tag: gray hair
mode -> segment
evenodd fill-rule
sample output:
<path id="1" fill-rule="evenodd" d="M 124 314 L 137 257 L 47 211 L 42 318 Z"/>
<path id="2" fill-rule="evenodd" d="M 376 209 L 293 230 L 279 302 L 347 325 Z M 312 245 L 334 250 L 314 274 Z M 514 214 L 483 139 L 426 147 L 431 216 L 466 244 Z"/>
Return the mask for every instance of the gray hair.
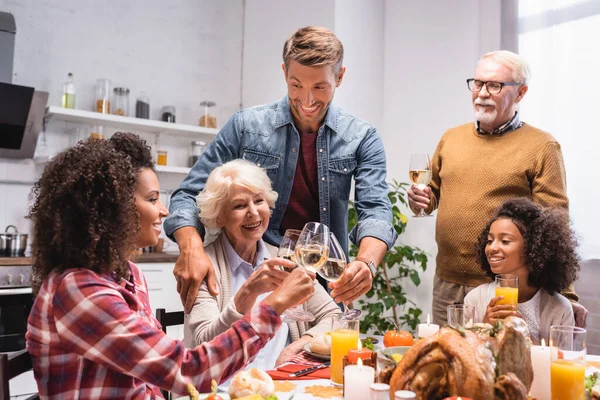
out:
<path id="1" fill-rule="evenodd" d="M 506 50 L 500 50 L 486 53 L 481 58 L 478 63 L 485 59 L 491 58 L 493 60 L 511 69 L 513 73 L 513 80 L 523 85 L 528 85 L 531 79 L 530 67 L 527 61 L 520 55 Z"/>
<path id="2" fill-rule="evenodd" d="M 210 235 L 216 235 L 220 230 L 217 224 L 217 219 L 221 213 L 223 205 L 231 193 L 233 186 L 245 188 L 255 193 L 264 193 L 267 203 L 272 210 L 278 197 L 277 192 L 273 190 L 271 182 L 265 171 L 253 163 L 242 159 L 237 159 L 228 162 L 214 169 L 209 175 L 203 191 L 197 196 L 197 204 L 200 210 L 199 217 Z"/>

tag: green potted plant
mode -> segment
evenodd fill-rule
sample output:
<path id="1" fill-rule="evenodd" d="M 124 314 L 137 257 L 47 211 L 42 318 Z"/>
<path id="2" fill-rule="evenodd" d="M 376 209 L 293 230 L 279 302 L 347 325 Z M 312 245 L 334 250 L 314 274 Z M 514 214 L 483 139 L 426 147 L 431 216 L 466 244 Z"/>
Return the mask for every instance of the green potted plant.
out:
<path id="1" fill-rule="evenodd" d="M 407 295 L 403 285 L 410 282 L 416 286 L 420 285 L 421 281 L 419 273 L 426 270 L 428 257 L 426 253 L 419 248 L 407 245 L 397 244 L 387 252 L 378 268 L 370 291 L 366 294 L 366 298 L 358 301 L 360 307 L 364 312 L 361 324 L 361 332 L 382 335 L 388 330 L 402 328 L 414 332 L 420 322 L 422 311 Z M 409 184 L 393 181 L 389 185 L 390 190 L 388 196 L 392 205 L 393 227 L 400 236 L 405 230 L 408 220 L 407 216 L 400 211 L 400 206 L 407 207 L 406 192 Z M 354 204 L 350 201 L 349 210 L 349 230 L 357 224 L 357 215 Z M 349 251 L 351 257 L 356 257 L 358 249 L 352 244 Z"/>

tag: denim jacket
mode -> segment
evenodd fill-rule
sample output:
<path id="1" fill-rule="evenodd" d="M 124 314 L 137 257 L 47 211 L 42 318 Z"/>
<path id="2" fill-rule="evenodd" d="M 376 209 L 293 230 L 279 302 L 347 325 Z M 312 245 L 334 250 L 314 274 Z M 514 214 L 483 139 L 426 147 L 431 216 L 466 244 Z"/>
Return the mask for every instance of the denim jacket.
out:
<path id="1" fill-rule="evenodd" d="M 353 176 L 355 180 L 355 206 L 358 216 L 358 224 L 350 234 L 350 238 L 356 245 L 365 236 L 375 237 L 386 243 L 390 249 L 398 237 L 391 223 L 392 215 L 386 180 L 386 162 L 383 144 L 374 127 L 337 107 L 330 105 L 323 124 L 318 131 L 317 144 L 320 221 L 331 228 L 346 252 L 348 248 L 348 202 Z M 185 226 L 195 226 L 204 238 L 205 231 L 198 217 L 199 212 L 196 203 L 196 196 L 203 189 L 208 176 L 214 168 L 233 159 L 242 158 L 253 162 L 265 170 L 279 195 L 263 240 L 277 246 L 281 239 L 279 229 L 291 194 L 301 138 L 294 124 L 287 96 L 281 101 L 240 110 L 229 119 L 172 196 L 170 202 L 170 214 L 164 222 L 166 234 L 172 238 L 175 230 Z"/>

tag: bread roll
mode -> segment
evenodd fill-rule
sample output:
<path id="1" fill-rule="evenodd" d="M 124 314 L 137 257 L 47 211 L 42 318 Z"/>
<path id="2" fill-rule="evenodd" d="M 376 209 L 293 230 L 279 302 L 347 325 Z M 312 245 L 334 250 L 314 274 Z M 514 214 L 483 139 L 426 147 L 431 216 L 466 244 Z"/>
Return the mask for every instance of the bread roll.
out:
<path id="1" fill-rule="evenodd" d="M 311 352 L 323 355 L 331 355 L 331 338 L 330 334 L 323 333 L 316 336 L 310 341 L 309 346 Z"/>
<path id="2" fill-rule="evenodd" d="M 273 394 L 275 390 L 272 378 L 265 372 L 256 368 L 252 368 L 248 370 L 238 372 L 233 378 L 229 387 L 229 394 L 232 399 L 236 399 L 257 394 L 265 398 Z"/>

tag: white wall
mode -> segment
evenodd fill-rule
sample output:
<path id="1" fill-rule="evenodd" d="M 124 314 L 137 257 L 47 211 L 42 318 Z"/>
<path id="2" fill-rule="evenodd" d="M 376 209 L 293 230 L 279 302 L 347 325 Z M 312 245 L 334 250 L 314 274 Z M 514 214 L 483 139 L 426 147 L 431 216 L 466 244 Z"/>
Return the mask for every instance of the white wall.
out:
<path id="1" fill-rule="evenodd" d="M 384 140 L 388 157 L 388 179 L 394 178 L 400 181 L 408 182 L 408 164 L 411 153 L 433 153 L 440 138 L 446 129 L 472 120 L 472 108 L 465 80 L 473 75 L 476 61 L 485 52 L 500 48 L 500 18 L 499 5 L 483 0 L 463 0 L 448 2 L 425 0 L 417 2 L 406 0 L 385 0 L 385 36 L 384 57 L 383 123 L 380 130 Z M 410 218 L 406 233 L 399 238 L 401 242 L 419 247 L 430 254 L 428 268 L 418 291 L 407 285 L 407 291 L 426 314 L 431 310 L 432 286 L 437 250 L 435 239 L 435 217 L 425 218 Z"/>
<path id="2" fill-rule="evenodd" d="M 17 27 L 13 83 L 30 86 L 50 92 L 49 105 L 59 105 L 62 84 L 68 72 L 74 72 L 77 88 L 77 108 L 92 109 L 95 94 L 94 83 L 97 78 L 110 78 L 114 85 L 131 88 L 131 111 L 139 91 L 145 91 L 151 99 L 152 117 L 158 119 L 160 106 L 168 104 L 176 105 L 178 122 L 196 124 L 201 114 L 199 103 L 204 100 L 214 100 L 218 106 L 218 120 L 220 124 L 239 108 L 241 83 L 241 57 L 243 10 L 242 0 L 215 1 L 179 0 L 168 2 L 157 0 L 144 0 L 95 2 L 88 0 L 43 1 L 31 0 L 0 0 L 0 9 L 15 16 Z M 31 187 L 0 184 L 0 231 L 8 224 L 15 224 L 23 231 L 29 231 L 29 223 L 22 218 L 27 212 L 27 196 Z M 15 161 L 0 159 L 0 179 L 33 181 L 43 169 L 29 160 Z M 189 139 L 180 140 L 164 137 L 161 145 L 169 150 L 169 164 L 184 166 L 187 162 Z M 65 135 L 62 131 L 76 128 L 53 123 L 49 126 L 48 141 L 52 154 L 73 143 L 75 135 Z M 170 177 L 169 185 L 175 188 L 183 176 Z M 89 136 L 89 127 L 81 127 L 78 137 Z M 154 136 L 147 137 L 153 144 Z"/>

